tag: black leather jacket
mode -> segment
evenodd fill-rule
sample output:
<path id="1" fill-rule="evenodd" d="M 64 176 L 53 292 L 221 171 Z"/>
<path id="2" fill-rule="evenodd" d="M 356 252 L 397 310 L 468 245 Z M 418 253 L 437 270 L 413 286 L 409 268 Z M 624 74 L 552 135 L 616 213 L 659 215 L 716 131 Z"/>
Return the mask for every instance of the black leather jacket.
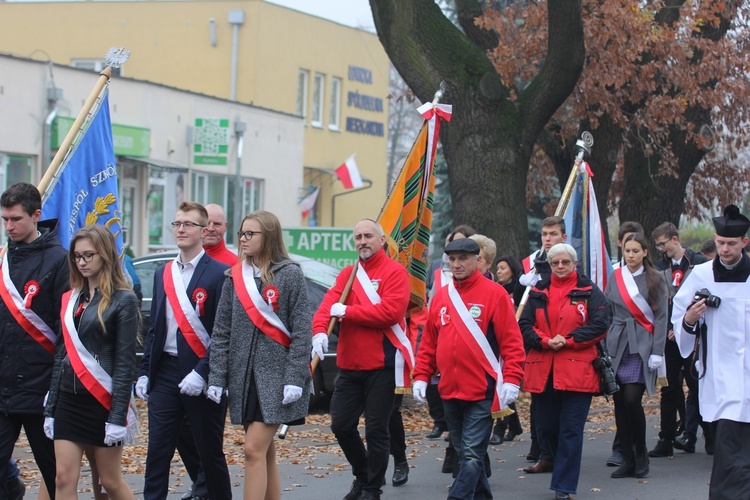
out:
<path id="1" fill-rule="evenodd" d="M 97 312 L 101 296 L 98 289 L 81 316 L 78 328 L 78 335 L 82 343 L 112 378 L 112 403 L 108 423 L 125 426 L 136 365 L 135 345 L 140 319 L 137 296 L 131 291 L 119 290 L 114 292 L 109 305 L 103 313 L 103 319 L 106 329 L 103 331 Z M 62 336 L 59 336 L 56 351 L 50 393 L 44 415 L 53 417 L 60 390 L 71 393 L 88 393 L 71 365 Z"/>

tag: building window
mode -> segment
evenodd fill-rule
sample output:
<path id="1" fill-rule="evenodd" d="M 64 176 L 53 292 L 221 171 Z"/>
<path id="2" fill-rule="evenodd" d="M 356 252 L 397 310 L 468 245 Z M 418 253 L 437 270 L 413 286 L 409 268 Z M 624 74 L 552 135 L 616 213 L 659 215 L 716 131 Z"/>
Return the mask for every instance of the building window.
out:
<path id="1" fill-rule="evenodd" d="M 0 189 L 4 190 L 8 187 L 19 182 L 24 182 L 28 183 L 32 182 L 32 158 L 27 156 L 13 155 L 0 153 Z M 4 244 L 7 240 L 5 231 L 0 231 L 0 244 Z"/>
<path id="2" fill-rule="evenodd" d="M 106 67 L 104 60 L 96 59 L 72 59 L 72 67 L 92 71 L 99 73 Z M 111 71 L 112 76 L 122 76 L 122 67 L 118 68 L 112 68 Z"/>
<path id="3" fill-rule="evenodd" d="M 311 125 L 318 127 L 322 127 L 323 123 L 324 93 L 324 83 L 325 75 L 317 73 L 314 75 L 313 90 L 313 97 L 311 119 Z"/>
<path id="4" fill-rule="evenodd" d="M 192 199 L 204 205 L 214 203 L 222 206 L 225 210 L 230 229 L 234 227 L 238 221 L 234 221 L 234 214 L 240 213 L 239 221 L 246 215 L 262 208 L 261 191 L 262 180 L 247 178 L 242 178 L 242 187 L 241 200 L 238 205 L 235 201 L 235 194 L 236 176 L 217 175 L 199 172 L 192 172 Z M 228 245 L 236 245 L 236 230 L 227 230 L 225 240 Z M 236 208 L 239 204 L 240 209 Z"/>
<path id="5" fill-rule="evenodd" d="M 309 72 L 306 70 L 299 70 L 298 75 L 298 87 L 297 91 L 296 114 L 304 118 L 306 118 L 308 85 L 308 78 Z"/>
<path id="6" fill-rule="evenodd" d="M 331 93 L 329 122 L 328 127 L 332 130 L 340 130 L 340 110 L 341 92 L 342 82 L 341 78 L 333 77 L 331 80 Z"/>

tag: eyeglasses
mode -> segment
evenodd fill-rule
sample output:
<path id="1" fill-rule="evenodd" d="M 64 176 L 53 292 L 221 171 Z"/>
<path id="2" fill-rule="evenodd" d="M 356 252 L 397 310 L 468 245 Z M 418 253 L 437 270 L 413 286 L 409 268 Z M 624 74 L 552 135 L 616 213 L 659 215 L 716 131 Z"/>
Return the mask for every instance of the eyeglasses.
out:
<path id="1" fill-rule="evenodd" d="M 175 229 L 180 229 L 178 228 L 183 227 L 187 230 L 189 230 L 195 227 L 200 227 L 202 228 L 207 226 L 191 222 L 180 222 L 176 221 L 171 223 L 171 226 Z"/>
<path id="2" fill-rule="evenodd" d="M 549 263 L 551 267 L 557 267 L 561 265 L 566 267 L 572 264 L 572 260 L 567 259 L 565 260 L 551 261 Z"/>
<path id="3" fill-rule="evenodd" d="M 657 249 L 664 249 L 669 241 L 670 240 L 665 240 L 667 241 L 659 242 L 655 242 L 655 245 Z"/>
<path id="4" fill-rule="evenodd" d="M 77 263 L 81 260 L 86 263 L 90 263 L 97 254 L 96 252 L 90 252 L 92 253 L 77 254 L 73 254 L 73 259 L 75 263 Z"/>
<path id="5" fill-rule="evenodd" d="M 254 235 L 257 234 L 261 234 L 261 231 L 254 231 L 248 230 L 250 231 L 240 231 L 237 233 L 238 237 L 238 239 L 242 239 L 243 237 L 248 240 L 251 240 Z"/>

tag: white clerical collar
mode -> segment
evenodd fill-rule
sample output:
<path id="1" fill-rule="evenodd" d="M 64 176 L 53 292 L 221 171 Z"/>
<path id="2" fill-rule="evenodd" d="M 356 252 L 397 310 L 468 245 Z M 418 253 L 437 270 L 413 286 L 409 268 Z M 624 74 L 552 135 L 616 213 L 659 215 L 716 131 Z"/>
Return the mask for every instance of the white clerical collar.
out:
<path id="1" fill-rule="evenodd" d="M 733 264 L 729 264 L 725 263 L 719 256 L 719 260 L 722 266 L 726 268 L 728 270 L 733 270 L 742 260 L 740 255 L 740 259 L 739 259 Z"/>

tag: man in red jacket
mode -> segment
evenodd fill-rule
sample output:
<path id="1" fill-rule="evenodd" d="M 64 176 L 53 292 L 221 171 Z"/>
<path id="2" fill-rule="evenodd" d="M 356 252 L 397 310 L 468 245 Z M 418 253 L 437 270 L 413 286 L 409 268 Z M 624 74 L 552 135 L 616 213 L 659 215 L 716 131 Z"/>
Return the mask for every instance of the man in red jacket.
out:
<path id="1" fill-rule="evenodd" d="M 355 479 L 345 500 L 364 499 L 379 499 L 389 459 L 389 420 L 393 409 L 398 366 L 403 374 L 403 364 L 396 361 L 407 349 L 399 340 L 396 332 L 403 333 L 410 292 L 408 276 L 404 267 L 389 258 L 383 249 L 385 237 L 382 227 L 372 220 L 366 219 L 359 222 L 354 228 L 354 241 L 359 256 L 358 265 L 345 268 L 339 275 L 334 286 L 328 291 L 313 318 L 313 354 L 317 353 L 321 358 L 327 347 L 327 328 L 331 317 L 339 318 L 340 326 L 337 353 L 338 376 L 336 380 L 331 405 L 331 428 L 351 466 Z M 343 290 L 353 271 L 356 275 L 350 293 L 344 302 L 340 302 Z M 365 412 L 366 449 L 357 429 L 359 418 Z"/>
<path id="2" fill-rule="evenodd" d="M 431 303 L 429 318 L 424 331 L 414 372 L 413 394 L 416 400 L 423 403 L 429 378 L 438 370 L 441 374 L 438 390 L 443 401 L 450 436 L 459 458 L 459 471 L 449 491 L 448 499 L 492 498 L 484 463 L 484 459 L 492 429 L 493 417 L 517 398 L 521 381 L 525 356 L 521 334 L 515 319 L 513 306 L 510 297 L 502 286 L 487 279 L 477 269 L 477 259 L 480 249 L 476 241 L 469 239 L 458 239 L 445 246 L 454 280 L 438 291 Z"/>

